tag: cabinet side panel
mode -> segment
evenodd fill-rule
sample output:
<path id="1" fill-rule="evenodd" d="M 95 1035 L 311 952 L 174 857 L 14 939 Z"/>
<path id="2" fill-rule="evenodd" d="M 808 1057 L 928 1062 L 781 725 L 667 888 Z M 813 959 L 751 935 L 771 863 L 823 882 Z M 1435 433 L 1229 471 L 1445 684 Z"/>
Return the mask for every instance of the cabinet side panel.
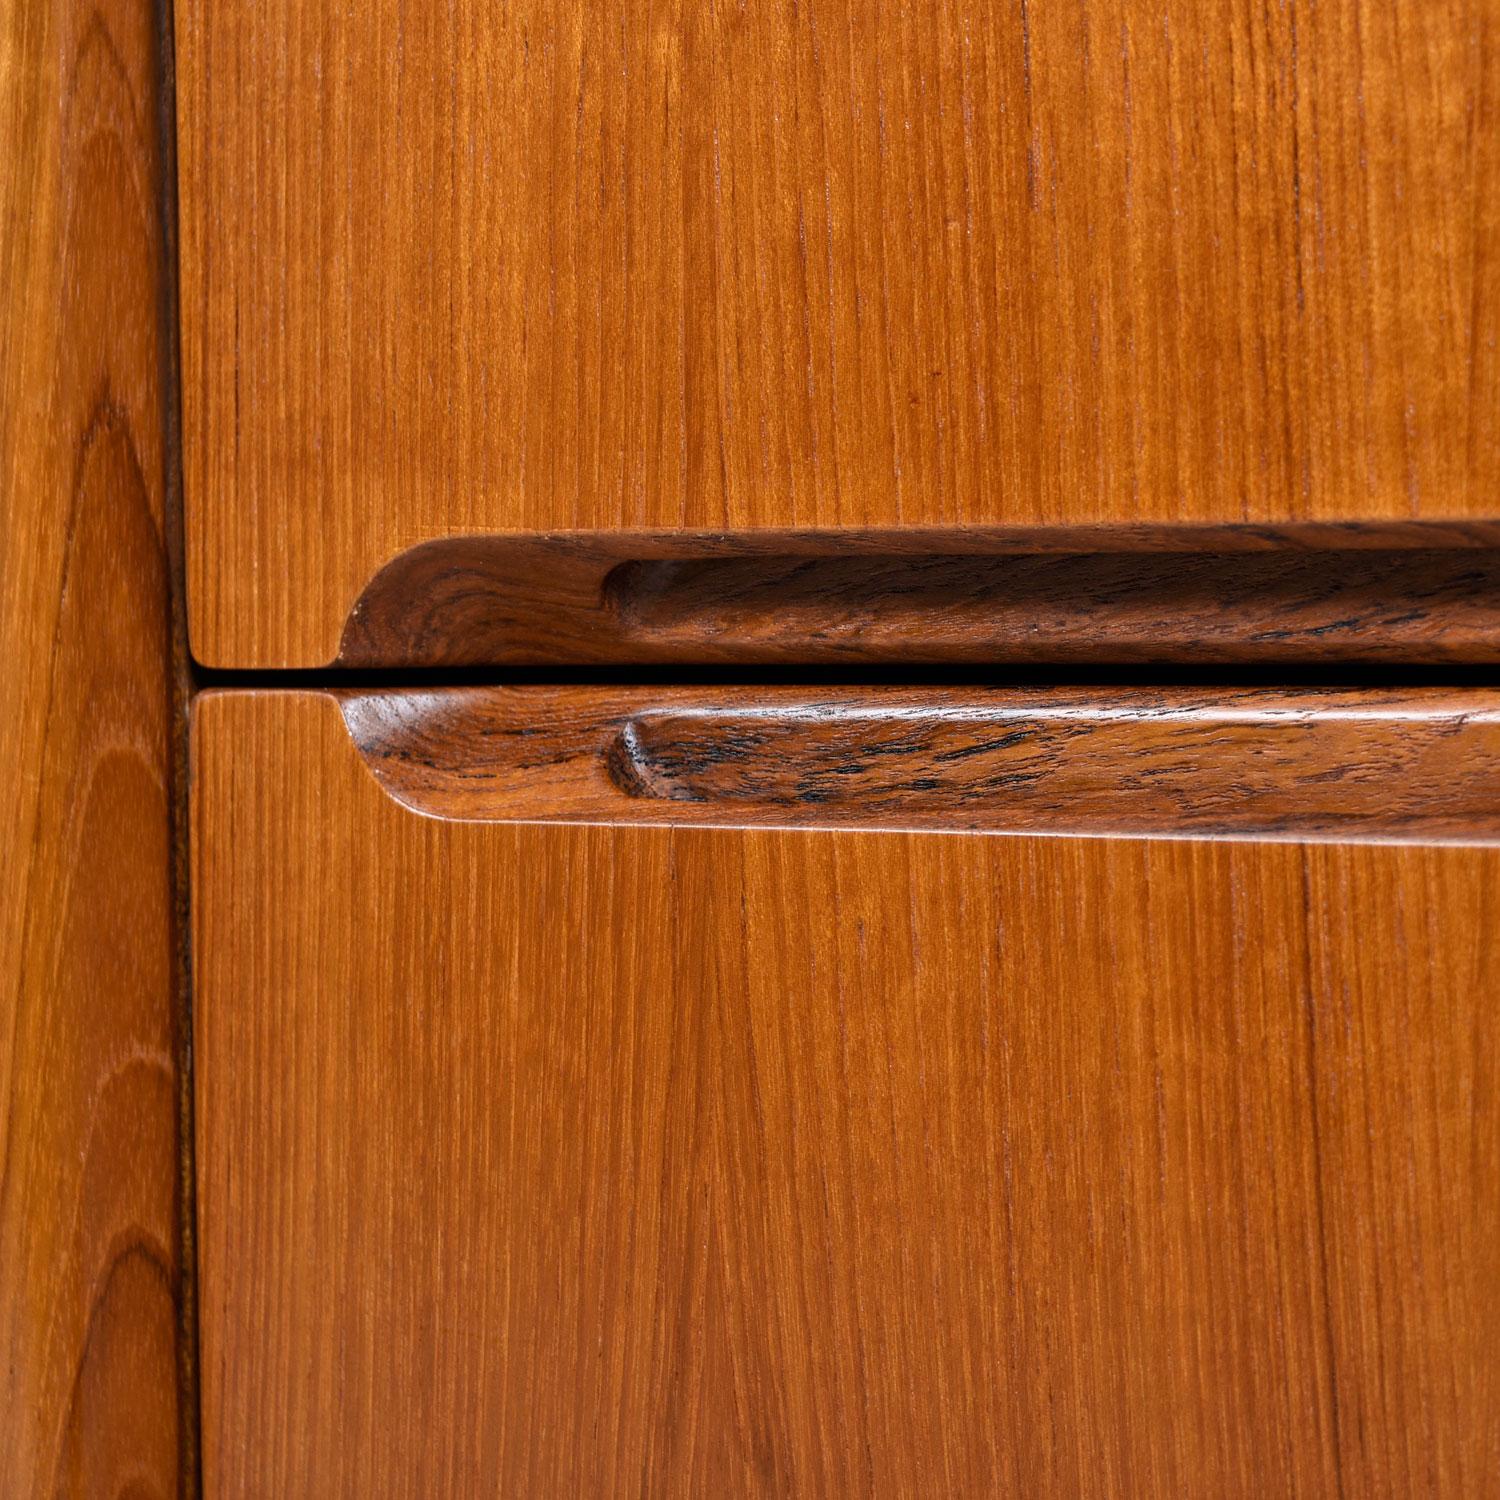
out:
<path id="1" fill-rule="evenodd" d="M 182 1285 L 177 1216 L 179 1177 L 171 785 L 172 642 L 165 522 L 164 400 L 169 298 L 162 206 L 160 11 L 146 0 L 37 0 L 0 11 L 0 578 L 0 1095 L 0 1493 L 9 1496 L 176 1496 L 183 1476 L 177 1328 Z"/>

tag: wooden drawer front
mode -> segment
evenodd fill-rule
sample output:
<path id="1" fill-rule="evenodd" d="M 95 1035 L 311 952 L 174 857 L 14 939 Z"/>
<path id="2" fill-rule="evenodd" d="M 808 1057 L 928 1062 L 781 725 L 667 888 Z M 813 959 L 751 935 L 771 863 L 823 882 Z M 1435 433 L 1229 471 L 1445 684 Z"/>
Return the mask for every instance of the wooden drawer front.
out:
<path id="1" fill-rule="evenodd" d="M 425 537 L 516 528 L 885 526 L 1492 517 L 1500 474 L 1500 20 L 1494 0 L 1296 5 L 981 0 L 896 7 L 873 0 L 593 7 L 571 0 L 408 5 L 404 0 L 184 0 L 176 6 L 181 185 L 184 445 L 193 637 L 200 658 L 222 666 L 314 665 L 332 659 L 350 603 L 380 564 Z"/>
<path id="2" fill-rule="evenodd" d="M 1479 1494 L 1495 1452 L 1500 1120 L 1496 1083 L 1500 851 L 1481 849 L 443 822 L 397 806 L 363 765 L 330 697 L 289 694 L 210 696 L 195 711 L 195 943 L 205 1489 L 210 1496 L 628 1495 Z"/>

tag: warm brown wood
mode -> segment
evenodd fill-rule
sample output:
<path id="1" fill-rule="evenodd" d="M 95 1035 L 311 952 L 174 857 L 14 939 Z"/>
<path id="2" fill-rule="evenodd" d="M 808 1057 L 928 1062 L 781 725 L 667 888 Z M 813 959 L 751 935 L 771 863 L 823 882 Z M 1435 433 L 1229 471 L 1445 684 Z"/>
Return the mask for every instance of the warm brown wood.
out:
<path id="1" fill-rule="evenodd" d="M 193 638 L 202 659 L 223 666 L 319 665 L 333 658 L 350 605 L 377 568 L 428 537 L 512 529 L 979 525 L 1495 518 L 1500 486 L 1500 4 L 1495 0 L 1423 0 L 1423 4 L 986 0 L 895 6 L 872 0 L 778 0 L 739 6 L 396 0 L 182 0 L 177 7 L 183 209 L 184 398 Z"/>
<path id="2" fill-rule="evenodd" d="M 176 1058 L 170 770 L 172 684 L 163 443 L 168 294 L 163 229 L 158 12 L 144 0 L 26 0 L 0 8 L 0 612 L 0 1236 L 0 1494 L 11 1500 L 47 1497 L 175 1497 L 187 1471 L 179 1398 L 179 1078 Z"/>
<path id="3" fill-rule="evenodd" d="M 1500 1435 L 1500 923 L 1500 850 L 466 824 L 417 817 L 382 795 L 324 696 L 215 695 L 197 705 L 195 924 L 207 1493 L 221 1500 L 266 1496 L 1479 1495 L 1489 1488 Z"/>
<path id="4" fill-rule="evenodd" d="M 1479 842 L 1500 842 L 1500 692 L 1488 690 L 1030 688 L 600 687 L 521 686 L 340 693 L 350 734 L 383 786 L 406 806 L 441 817 L 481 820 L 1113 833 Z"/>
<path id="5" fill-rule="evenodd" d="M 984 664 L 1015 663 L 1497 663 L 1500 652 L 1500 527 L 1405 524 L 1400 526 L 979 531 L 621 532 L 473 537 L 425 543 L 395 558 L 361 593 L 343 633 L 338 663 L 351 668 L 511 664 L 817 663 Z"/>

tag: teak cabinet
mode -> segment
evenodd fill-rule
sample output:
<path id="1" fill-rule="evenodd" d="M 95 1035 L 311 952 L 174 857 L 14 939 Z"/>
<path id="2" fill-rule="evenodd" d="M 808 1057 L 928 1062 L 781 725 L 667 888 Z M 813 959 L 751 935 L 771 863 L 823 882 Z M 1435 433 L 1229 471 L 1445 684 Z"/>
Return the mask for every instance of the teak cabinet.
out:
<path id="1" fill-rule="evenodd" d="M 1488 1496 L 1500 1487 L 1500 1 L 746 0 L 728 6 L 570 0 L 24 0 L 0 26 L 4 547 L 0 748 L 17 784 L 0 824 L 0 1494 L 22 1496 Z"/>

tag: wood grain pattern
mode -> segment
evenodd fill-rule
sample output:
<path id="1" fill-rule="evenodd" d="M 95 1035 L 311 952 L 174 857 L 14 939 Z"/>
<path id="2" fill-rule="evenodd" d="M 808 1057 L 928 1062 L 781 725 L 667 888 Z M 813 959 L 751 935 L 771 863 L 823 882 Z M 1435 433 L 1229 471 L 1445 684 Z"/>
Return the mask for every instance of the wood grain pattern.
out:
<path id="1" fill-rule="evenodd" d="M 1500 654 L 1500 527 L 1406 524 L 1398 527 L 1045 529 L 1013 531 L 629 532 L 473 537 L 426 543 L 395 558 L 363 590 L 343 631 L 338 665 L 354 668 L 574 664 L 1116 664 L 1496 663 Z"/>
<path id="2" fill-rule="evenodd" d="M 339 693 L 350 734 L 382 785 L 402 804 L 437 817 L 478 820 L 1155 834 L 1182 836 L 1500 842 L 1500 692 L 1488 690 L 1032 688 L 600 687 L 523 686 Z"/>
<path id="3" fill-rule="evenodd" d="M 419 540 L 470 532 L 630 527 L 741 528 L 1495 518 L 1500 472 L 1500 10 L 1495 0 L 1055 3 L 784 0 L 724 7 L 471 0 L 411 7 L 402 0 L 183 0 L 177 9 L 183 212 L 184 437 L 194 649 L 211 666 L 312 666 L 331 660 L 350 605 L 376 568 Z"/>
<path id="4" fill-rule="evenodd" d="M 191 1475 L 190 1434 L 179 1399 L 179 1108 L 171 822 L 171 641 L 165 520 L 164 390 L 169 292 L 163 238 L 159 14 L 133 0 L 36 0 L 0 8 L 0 575 L 0 873 L 0 1495 L 7 1497 L 176 1497 Z"/>
<path id="5" fill-rule="evenodd" d="M 1476 1495 L 1490 1484 L 1500 1433 L 1500 988 L 1500 851 L 1476 849 L 464 824 L 411 816 L 377 789 L 324 696 L 222 694 L 198 702 L 194 848 L 207 1493 L 216 1496 L 630 1495 Z"/>

